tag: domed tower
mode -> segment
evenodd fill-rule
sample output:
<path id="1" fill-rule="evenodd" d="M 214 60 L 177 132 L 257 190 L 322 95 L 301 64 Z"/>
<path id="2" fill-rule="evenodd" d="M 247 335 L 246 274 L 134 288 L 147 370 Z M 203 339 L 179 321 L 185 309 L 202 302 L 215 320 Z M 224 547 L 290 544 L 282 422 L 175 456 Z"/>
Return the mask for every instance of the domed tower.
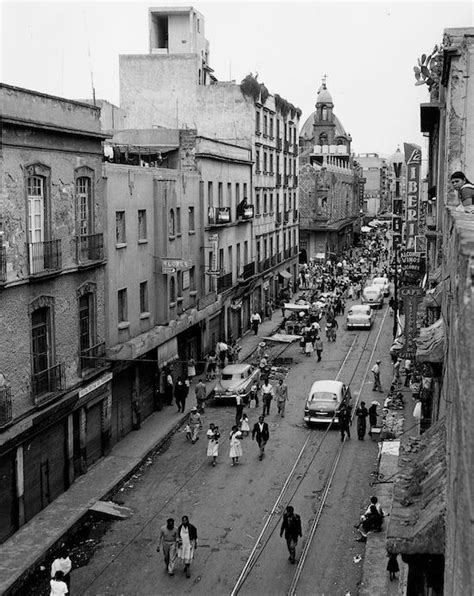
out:
<path id="1" fill-rule="evenodd" d="M 314 114 L 313 127 L 313 134 L 314 144 L 319 145 L 333 145 L 335 144 L 334 140 L 336 135 L 336 124 L 333 111 L 334 105 L 331 95 L 327 89 L 325 77 L 324 77 L 320 88 L 318 94 L 315 106 L 316 110 Z"/>

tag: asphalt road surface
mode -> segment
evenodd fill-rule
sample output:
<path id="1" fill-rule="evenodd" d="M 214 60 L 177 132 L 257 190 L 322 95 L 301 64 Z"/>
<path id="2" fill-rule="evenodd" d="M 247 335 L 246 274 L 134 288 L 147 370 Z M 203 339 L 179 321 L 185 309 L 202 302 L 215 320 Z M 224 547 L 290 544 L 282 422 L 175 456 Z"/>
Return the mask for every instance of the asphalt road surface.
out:
<path id="1" fill-rule="evenodd" d="M 130 519 L 113 522 L 87 565 L 73 572 L 71 587 L 72 594 L 102 595 L 235 594 L 262 596 L 288 594 L 297 568 L 300 576 L 295 588 L 295 594 L 343 596 L 348 592 L 356 596 L 360 579 L 365 545 L 354 541 L 357 536 L 353 526 L 368 503 L 377 463 L 378 447 L 372 440 L 358 441 L 354 421 L 351 440 L 345 442 L 330 487 L 327 482 L 334 457 L 341 446 L 339 430 L 320 427 L 307 428 L 302 419 L 305 400 L 314 380 L 337 378 L 351 385 L 353 409 L 361 399 L 368 405 L 374 398 L 383 401 L 383 393 L 373 393 L 370 369 L 378 356 L 382 361 L 382 384 L 388 389 L 390 373 L 391 320 L 384 307 L 377 315 L 372 331 L 345 331 L 342 316 L 336 344 L 324 342 L 323 362 L 316 363 L 315 353 L 308 358 L 293 344 L 283 354 L 294 359 L 287 377 L 290 397 L 285 418 L 278 416 L 274 402 L 267 420 L 270 427 L 270 438 L 263 461 L 259 461 L 257 444 L 248 437 L 243 440 L 243 458 L 238 466 L 230 466 L 228 435 L 235 418 L 235 406 L 208 406 L 203 419 L 204 425 L 200 440 L 194 445 L 186 441 L 184 432 L 177 432 L 139 478 L 134 479 L 115 496 L 134 512 Z M 178 564 L 174 578 L 167 575 L 161 553 L 155 552 L 159 530 L 169 516 L 178 521 L 186 514 L 198 530 L 198 547 L 188 580 Z M 297 565 L 289 563 L 285 540 L 279 536 L 282 511 L 290 502 L 303 519 L 303 538 L 297 546 Z M 211 422 L 218 424 L 221 431 L 220 455 L 217 466 L 212 467 L 206 456 L 205 432 Z M 322 497 L 327 491 L 327 497 L 305 560 L 298 565 L 312 522 L 319 511 Z M 260 411 L 248 410 L 251 427 Z M 299 455 L 299 460 L 283 493 L 282 489 Z"/>

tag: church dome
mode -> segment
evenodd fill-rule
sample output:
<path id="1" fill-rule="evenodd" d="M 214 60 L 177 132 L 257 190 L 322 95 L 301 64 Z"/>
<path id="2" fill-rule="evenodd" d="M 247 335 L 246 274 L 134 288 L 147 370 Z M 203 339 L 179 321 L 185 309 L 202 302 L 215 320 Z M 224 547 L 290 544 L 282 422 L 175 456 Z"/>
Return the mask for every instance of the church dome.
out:
<path id="1" fill-rule="evenodd" d="M 316 112 L 315 110 L 306 120 L 304 124 L 300 130 L 300 138 L 307 140 L 311 140 L 313 137 L 313 125 Z M 333 121 L 336 126 L 335 129 L 335 137 L 349 137 L 345 130 L 343 126 L 337 116 L 333 112 Z"/>
<path id="2" fill-rule="evenodd" d="M 331 95 L 327 89 L 326 84 L 324 81 L 318 92 L 317 100 L 316 101 L 316 105 L 321 104 L 326 104 L 330 103 L 333 104 L 333 100 Z"/>

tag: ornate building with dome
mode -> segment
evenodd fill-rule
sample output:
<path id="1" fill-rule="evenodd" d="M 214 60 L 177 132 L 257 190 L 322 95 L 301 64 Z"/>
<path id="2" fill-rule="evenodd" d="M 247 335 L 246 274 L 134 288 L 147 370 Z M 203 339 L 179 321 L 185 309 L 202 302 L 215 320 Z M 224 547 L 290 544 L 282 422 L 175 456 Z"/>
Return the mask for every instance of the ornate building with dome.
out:
<path id="1" fill-rule="evenodd" d="M 352 138 L 345 130 L 340 121 L 334 113 L 334 104 L 324 78 L 317 97 L 314 113 L 308 117 L 301 130 L 300 137 L 299 201 L 300 209 L 300 242 L 301 258 L 303 262 L 312 258 L 325 259 L 337 256 L 354 244 L 360 232 L 361 210 L 363 203 L 364 181 L 361 167 L 355 162 L 351 153 Z"/>

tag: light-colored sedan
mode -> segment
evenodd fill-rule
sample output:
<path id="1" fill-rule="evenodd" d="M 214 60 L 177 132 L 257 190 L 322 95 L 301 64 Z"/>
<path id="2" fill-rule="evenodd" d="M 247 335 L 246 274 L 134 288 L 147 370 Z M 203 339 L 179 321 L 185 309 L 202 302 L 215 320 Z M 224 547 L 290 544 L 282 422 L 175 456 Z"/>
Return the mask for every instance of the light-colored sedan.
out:
<path id="1" fill-rule="evenodd" d="M 362 294 L 362 304 L 366 304 L 372 307 L 377 308 L 382 308 L 384 301 L 384 296 L 382 288 L 378 286 L 371 285 L 364 288 Z"/>
<path id="2" fill-rule="evenodd" d="M 214 397 L 221 400 L 235 398 L 238 394 L 245 398 L 250 394 L 251 388 L 254 383 L 259 383 L 260 379 L 260 370 L 252 365 L 251 364 L 234 364 L 228 365 L 222 370 L 222 374 L 215 387 L 214 392 Z"/>
<path id="3" fill-rule="evenodd" d="M 377 277 L 372 280 L 371 284 L 380 286 L 382 289 L 384 296 L 389 296 L 390 292 L 390 286 L 389 281 L 387 277 Z"/>
<path id="4" fill-rule="evenodd" d="M 352 329 L 357 327 L 366 328 L 370 329 L 372 325 L 374 316 L 371 308 L 367 305 L 352 305 L 347 314 L 346 322 L 347 326 L 347 329 Z"/>
<path id="5" fill-rule="evenodd" d="M 338 421 L 337 412 L 343 402 L 350 406 L 351 394 L 349 387 L 340 381 L 332 380 L 323 380 L 314 382 L 310 390 L 308 398 L 305 405 L 304 414 L 304 421 L 309 425 L 312 423 L 323 423 L 328 424 L 332 422 L 337 425 Z"/>

